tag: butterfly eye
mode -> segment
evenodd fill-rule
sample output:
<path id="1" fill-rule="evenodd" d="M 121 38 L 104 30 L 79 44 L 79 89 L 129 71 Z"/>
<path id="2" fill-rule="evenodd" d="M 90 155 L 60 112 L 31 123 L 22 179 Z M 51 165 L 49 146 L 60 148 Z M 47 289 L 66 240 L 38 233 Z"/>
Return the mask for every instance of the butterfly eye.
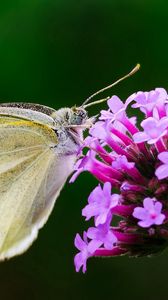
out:
<path id="1" fill-rule="evenodd" d="M 82 110 L 78 110 L 74 112 L 71 118 L 70 123 L 73 125 L 81 125 L 83 122 L 87 117 L 87 112 L 85 110 L 81 109 Z"/>
<path id="2" fill-rule="evenodd" d="M 83 119 L 85 119 L 87 116 L 87 112 L 85 110 L 81 110 L 78 112 L 78 116 L 79 116 Z"/>
<path id="3" fill-rule="evenodd" d="M 69 122 L 73 125 L 78 125 L 82 124 L 83 120 L 83 118 L 81 116 L 74 114 L 71 119 L 71 122 Z"/>

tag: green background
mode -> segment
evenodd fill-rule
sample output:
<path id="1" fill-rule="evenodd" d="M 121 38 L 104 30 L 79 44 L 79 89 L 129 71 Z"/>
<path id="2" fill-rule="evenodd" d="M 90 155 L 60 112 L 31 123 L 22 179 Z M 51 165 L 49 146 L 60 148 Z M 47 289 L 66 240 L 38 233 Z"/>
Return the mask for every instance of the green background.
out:
<path id="1" fill-rule="evenodd" d="M 168 88 L 168 57 L 167 24 L 168 6 L 167 1 L 146 0 L 68 0 L 7 0 L 0 2 L 0 100 L 4 102 L 11 101 L 30 101 L 45 104 L 57 109 L 65 106 L 80 105 L 85 98 L 95 91 L 110 83 L 127 72 L 139 61 L 142 66 L 141 71 L 132 78 L 119 85 L 104 95 L 116 94 L 125 99 L 129 94 L 139 90 L 149 90 L 156 87 L 163 87 Z M 81 216 L 81 210 L 85 205 L 89 194 L 97 182 L 88 174 L 82 174 L 73 185 L 67 183 L 58 200 L 54 210 L 47 224 L 40 232 L 38 239 L 27 253 L 0 265 L 0 299 L 56 299 L 61 300 L 68 299 L 73 300 L 100 299 L 168 299 L 168 254 L 166 250 L 162 255 L 152 258 L 140 258 L 136 259 L 125 257 L 106 259 L 89 259 L 87 274 L 75 273 L 73 263 L 73 257 L 75 253 L 73 242 L 76 232 L 82 232 L 87 226 Z M 97 113 L 105 104 L 90 110 L 90 114 Z"/>

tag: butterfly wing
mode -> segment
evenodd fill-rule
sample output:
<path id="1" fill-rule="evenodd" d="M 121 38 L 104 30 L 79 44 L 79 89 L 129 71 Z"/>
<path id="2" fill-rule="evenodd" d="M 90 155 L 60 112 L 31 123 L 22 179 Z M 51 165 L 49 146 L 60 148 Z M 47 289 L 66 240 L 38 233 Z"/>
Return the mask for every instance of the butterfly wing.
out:
<path id="1" fill-rule="evenodd" d="M 34 122 L 16 119 L 12 117 L 8 117 L 0 116 L 0 260 L 14 256 L 22 253 L 30 246 L 38 234 L 38 230 L 42 227 L 47 220 L 53 208 L 55 201 L 59 194 L 67 178 L 72 170 L 75 159 L 74 155 L 62 157 L 58 155 L 54 148 L 58 143 L 57 138 L 53 130 L 45 125 L 39 124 Z"/>
<path id="2" fill-rule="evenodd" d="M 34 121 L 37 123 L 44 124 L 51 127 L 51 128 L 55 127 L 55 122 L 51 116 L 57 112 L 53 109 L 39 104 L 29 103 L 24 103 L 20 102 L 18 103 L 1 103 L 0 106 L 0 115 L 3 116 L 14 117 L 20 119 Z"/>

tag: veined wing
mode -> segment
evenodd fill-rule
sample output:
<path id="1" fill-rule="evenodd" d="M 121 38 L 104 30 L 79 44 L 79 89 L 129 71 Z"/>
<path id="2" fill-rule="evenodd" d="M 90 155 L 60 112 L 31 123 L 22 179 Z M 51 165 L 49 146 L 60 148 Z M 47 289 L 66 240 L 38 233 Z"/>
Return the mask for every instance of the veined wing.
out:
<path id="1" fill-rule="evenodd" d="M 53 130 L 46 126 L 29 121 L 25 121 L 6 117 L 0 117 L 0 260 L 14 256 L 23 252 L 32 244 L 33 240 L 37 237 L 38 231 L 44 224 L 47 220 L 52 210 L 55 201 L 59 194 L 61 189 L 72 170 L 75 158 L 74 156 L 60 157 L 56 154 L 54 147 L 58 142 L 55 134 Z"/>

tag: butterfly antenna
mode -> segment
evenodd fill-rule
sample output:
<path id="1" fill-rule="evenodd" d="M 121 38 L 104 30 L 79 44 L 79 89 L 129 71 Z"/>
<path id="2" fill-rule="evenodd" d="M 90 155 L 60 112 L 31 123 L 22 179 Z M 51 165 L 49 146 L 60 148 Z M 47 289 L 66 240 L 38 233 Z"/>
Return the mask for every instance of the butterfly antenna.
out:
<path id="1" fill-rule="evenodd" d="M 120 82 L 131 76 L 137 72 L 140 68 L 140 64 L 137 64 L 130 72 L 113 83 L 98 91 L 93 94 L 89 97 L 83 102 L 82 107 L 85 108 L 89 106 L 103 102 L 108 100 L 109 98 L 110 97 L 103 98 L 105 99 L 98 100 L 94 102 L 87 104 L 92 98 L 108 89 L 109 89 L 116 85 Z"/>

